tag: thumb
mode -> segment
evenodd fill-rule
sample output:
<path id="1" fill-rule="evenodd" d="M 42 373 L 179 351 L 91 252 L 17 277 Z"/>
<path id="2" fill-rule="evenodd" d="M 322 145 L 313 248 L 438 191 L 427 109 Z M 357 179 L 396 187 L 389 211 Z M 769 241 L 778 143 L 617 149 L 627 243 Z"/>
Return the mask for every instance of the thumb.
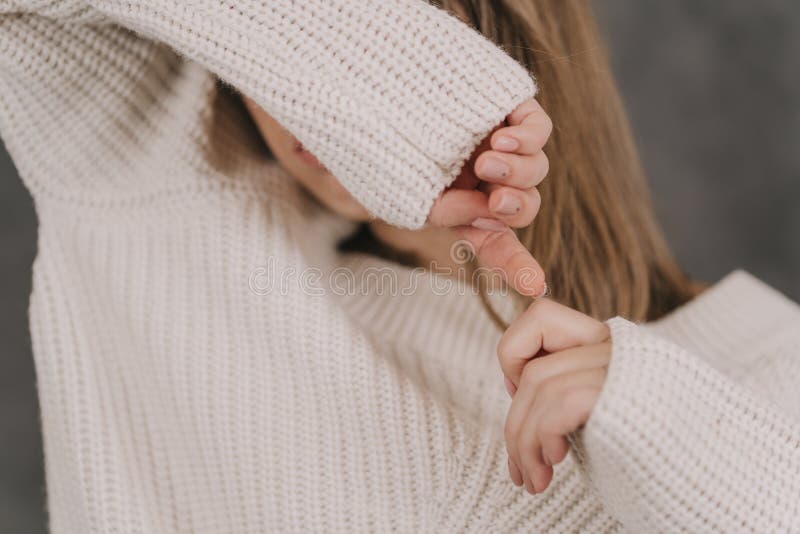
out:
<path id="1" fill-rule="evenodd" d="M 487 194 L 475 189 L 449 189 L 442 193 L 435 201 L 428 215 L 428 223 L 433 226 L 440 227 L 454 227 L 471 224 L 477 219 L 494 217 L 489 208 L 489 198 Z"/>
<path id="2" fill-rule="evenodd" d="M 519 240 L 516 234 L 508 226 L 503 230 L 484 229 L 473 227 L 462 226 L 455 229 L 458 236 L 468 242 L 472 246 L 481 267 L 497 270 L 508 284 L 522 295 L 533 297 L 542 296 L 546 291 L 545 275 L 543 270 L 531 253 Z"/>

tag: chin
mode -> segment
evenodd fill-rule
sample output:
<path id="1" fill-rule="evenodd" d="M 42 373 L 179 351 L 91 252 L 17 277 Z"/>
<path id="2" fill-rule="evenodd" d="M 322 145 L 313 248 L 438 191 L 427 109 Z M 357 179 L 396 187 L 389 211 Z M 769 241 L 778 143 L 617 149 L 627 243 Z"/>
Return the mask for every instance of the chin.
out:
<path id="1" fill-rule="evenodd" d="M 333 212 L 349 220 L 357 222 L 364 222 L 368 221 L 372 218 L 369 213 L 341 184 L 334 176 L 327 174 L 327 186 L 324 191 L 318 191 L 322 195 L 317 195 L 320 200 Z"/>

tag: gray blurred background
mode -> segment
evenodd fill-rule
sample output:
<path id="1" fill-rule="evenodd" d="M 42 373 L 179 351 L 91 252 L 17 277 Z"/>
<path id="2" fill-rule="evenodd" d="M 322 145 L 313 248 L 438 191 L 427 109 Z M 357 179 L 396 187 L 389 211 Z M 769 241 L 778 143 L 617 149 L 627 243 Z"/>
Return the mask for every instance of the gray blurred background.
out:
<path id="1" fill-rule="evenodd" d="M 695 277 L 712 282 L 733 269 L 745 268 L 796 299 L 800 299 L 800 210 L 795 206 L 800 196 L 800 31 L 800 3 L 793 0 L 596 0 L 596 10 L 607 36 L 613 63 L 650 178 L 659 215 L 670 242 L 684 268 Z M 0 149 L 0 532 L 44 533 L 44 484 L 34 372 L 26 317 L 31 265 L 35 253 L 36 222 L 31 199 L 21 184 L 7 155 Z"/>

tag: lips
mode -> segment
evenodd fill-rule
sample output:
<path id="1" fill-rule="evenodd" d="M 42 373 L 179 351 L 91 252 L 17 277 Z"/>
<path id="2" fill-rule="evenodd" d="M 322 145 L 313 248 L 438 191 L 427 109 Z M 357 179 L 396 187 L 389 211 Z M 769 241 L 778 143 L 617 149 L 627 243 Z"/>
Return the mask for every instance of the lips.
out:
<path id="1" fill-rule="evenodd" d="M 297 155 L 301 159 L 307 164 L 314 167 L 321 168 L 325 168 L 319 161 L 312 153 L 305 149 L 303 145 L 298 141 L 296 141 L 294 150 Z"/>

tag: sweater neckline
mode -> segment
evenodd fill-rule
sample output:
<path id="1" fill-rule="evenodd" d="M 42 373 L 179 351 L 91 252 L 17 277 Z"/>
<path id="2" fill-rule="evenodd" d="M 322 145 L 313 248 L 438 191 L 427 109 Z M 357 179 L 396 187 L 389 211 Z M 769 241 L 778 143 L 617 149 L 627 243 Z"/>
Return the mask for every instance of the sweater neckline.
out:
<path id="1" fill-rule="evenodd" d="M 369 280 L 368 272 L 379 273 L 391 270 L 398 294 L 393 298 L 386 298 L 386 288 L 358 287 L 354 295 L 344 295 L 342 304 L 362 326 L 384 339 L 404 342 L 428 350 L 452 350 L 453 332 L 463 333 L 464 348 L 487 342 L 491 352 L 502 333 L 492 321 L 480 297 L 462 282 L 449 281 L 433 272 L 404 265 L 366 253 L 356 252 L 341 253 L 331 250 L 336 257 L 334 268 L 345 269 L 353 280 Z M 690 301 L 658 320 L 641 325 L 652 332 L 704 357 L 722 371 L 746 366 L 748 357 L 781 332 L 792 331 L 786 324 L 800 321 L 800 306 L 745 270 L 735 270 Z M 507 293 L 495 293 L 488 298 L 492 306 L 504 320 L 510 323 L 519 311 L 512 296 Z M 326 227 L 340 238 L 355 230 L 354 224 L 332 225 L 328 217 L 323 217 Z M 451 285 L 443 292 L 438 282 Z"/>
<path id="2" fill-rule="evenodd" d="M 503 333 L 492 322 L 486 309 L 475 288 L 462 279 L 445 276 L 427 269 L 400 264 L 384 258 L 361 252 L 347 252 L 339 256 L 336 269 L 342 269 L 354 284 L 352 294 L 340 295 L 347 308 L 373 331 L 381 332 L 382 337 L 393 338 L 402 337 L 407 339 L 422 331 L 428 332 L 425 337 L 444 339 L 449 337 L 449 329 L 457 328 L 468 333 L 468 337 L 479 336 L 497 338 Z M 510 319 L 514 312 L 514 300 L 510 291 L 490 294 L 489 299 L 493 307 L 505 319 Z"/>

